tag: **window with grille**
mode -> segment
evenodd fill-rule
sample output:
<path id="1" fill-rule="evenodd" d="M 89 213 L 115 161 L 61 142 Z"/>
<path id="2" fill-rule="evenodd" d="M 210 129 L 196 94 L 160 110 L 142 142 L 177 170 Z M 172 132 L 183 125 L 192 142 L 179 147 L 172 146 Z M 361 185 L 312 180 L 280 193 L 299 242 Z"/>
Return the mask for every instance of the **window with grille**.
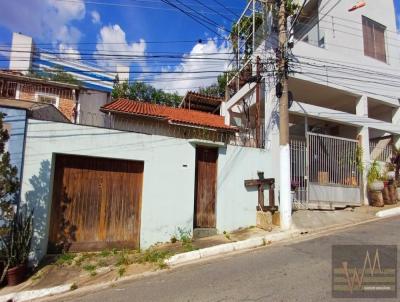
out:
<path id="1" fill-rule="evenodd" d="M 364 46 L 364 53 L 365 55 L 376 59 L 381 61 L 386 62 L 385 36 L 385 32 L 386 28 L 385 26 L 374 21 L 362 15 L 363 32 Z"/>
<path id="2" fill-rule="evenodd" d="M 54 95 L 44 94 L 40 94 L 36 93 L 36 99 L 37 101 L 42 103 L 51 104 L 55 106 L 56 107 L 58 107 L 59 103 L 59 99 L 58 96 Z"/>

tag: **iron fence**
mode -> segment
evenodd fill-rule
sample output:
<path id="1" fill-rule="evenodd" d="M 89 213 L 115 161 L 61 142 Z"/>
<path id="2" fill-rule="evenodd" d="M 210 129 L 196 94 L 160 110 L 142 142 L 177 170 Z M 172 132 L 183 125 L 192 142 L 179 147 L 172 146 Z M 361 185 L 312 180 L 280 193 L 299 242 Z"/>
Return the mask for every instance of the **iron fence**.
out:
<path id="1" fill-rule="evenodd" d="M 392 137 L 386 137 L 382 138 L 373 140 L 370 140 L 369 144 L 370 150 L 370 156 L 371 160 L 375 160 L 385 162 L 390 162 L 390 161 L 393 156 L 393 146 Z"/>
<path id="2" fill-rule="evenodd" d="M 290 143 L 291 180 L 292 198 L 294 208 L 297 209 L 307 208 L 307 169 L 308 169 L 307 162 L 307 147 L 306 138 L 299 137 L 297 138 L 290 138 Z"/>

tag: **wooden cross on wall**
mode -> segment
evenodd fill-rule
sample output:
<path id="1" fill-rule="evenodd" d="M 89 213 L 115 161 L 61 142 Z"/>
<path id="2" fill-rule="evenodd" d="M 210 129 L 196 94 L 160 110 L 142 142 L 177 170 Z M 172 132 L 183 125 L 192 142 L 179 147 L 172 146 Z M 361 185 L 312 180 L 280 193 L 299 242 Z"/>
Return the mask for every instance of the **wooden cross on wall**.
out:
<path id="1" fill-rule="evenodd" d="M 264 179 L 264 173 L 262 172 L 258 172 L 259 179 L 255 179 L 245 180 L 244 183 L 245 187 L 253 187 L 257 186 L 258 192 L 258 203 L 257 210 L 274 212 L 278 210 L 278 208 L 275 204 L 274 193 L 275 185 L 274 187 L 275 179 L 273 178 Z M 265 185 L 269 185 L 269 206 L 265 206 L 264 203 L 264 189 Z"/>

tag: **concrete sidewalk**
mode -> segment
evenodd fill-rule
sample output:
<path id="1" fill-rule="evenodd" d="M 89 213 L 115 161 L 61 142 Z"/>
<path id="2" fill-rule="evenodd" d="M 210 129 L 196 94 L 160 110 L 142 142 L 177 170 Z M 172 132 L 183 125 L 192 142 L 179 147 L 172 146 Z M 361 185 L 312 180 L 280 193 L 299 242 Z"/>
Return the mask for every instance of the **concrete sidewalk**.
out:
<path id="1" fill-rule="evenodd" d="M 290 240 L 304 236 L 316 234 L 326 231 L 342 228 L 374 220 L 381 219 L 376 217 L 376 213 L 384 209 L 391 209 L 397 207 L 395 205 L 382 208 L 364 207 L 334 211 L 311 210 L 304 210 L 293 212 L 293 228 L 288 231 L 281 231 L 277 226 L 269 230 L 264 230 L 253 227 L 240 230 L 230 233 L 226 233 L 199 239 L 192 241 L 188 252 L 187 247 L 181 242 L 161 244 L 155 247 L 156 250 L 173 252 L 171 253 L 175 254 L 164 262 L 170 267 L 180 265 L 194 261 L 225 254 L 259 247 L 272 244 L 277 242 Z M 52 284 L 52 287 L 38 287 L 34 281 L 30 280 L 24 285 L 18 286 L 18 288 L 5 288 L 0 291 L 0 302 L 5 301 L 13 297 L 15 301 L 28 301 L 36 298 L 68 292 L 72 290 L 71 285 L 78 281 L 71 279 L 62 280 L 62 284 L 47 283 L 45 279 L 39 283 L 44 284 Z M 89 290 L 106 287 L 117 282 L 134 279 L 155 272 L 154 266 L 149 270 L 136 273 L 120 278 L 104 278 L 100 272 L 91 280 L 90 284 L 86 283 L 78 286 L 78 291 Z M 109 276 L 112 272 L 108 271 Z"/>

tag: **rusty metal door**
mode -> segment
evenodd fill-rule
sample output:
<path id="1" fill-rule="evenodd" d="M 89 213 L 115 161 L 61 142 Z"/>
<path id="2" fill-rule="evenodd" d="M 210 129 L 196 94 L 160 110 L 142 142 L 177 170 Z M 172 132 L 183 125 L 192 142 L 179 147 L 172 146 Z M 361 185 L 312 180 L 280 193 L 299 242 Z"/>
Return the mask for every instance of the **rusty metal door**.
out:
<path id="1" fill-rule="evenodd" d="M 197 147 L 196 154 L 196 167 L 195 190 L 195 203 L 194 228 L 216 228 L 216 215 L 215 211 L 216 201 L 217 171 L 218 148 Z"/>
<path id="2" fill-rule="evenodd" d="M 56 155 L 49 241 L 48 252 L 58 252 L 62 249 L 73 251 L 90 251 L 113 247 L 120 248 L 124 247 L 139 248 L 141 202 L 144 162 L 66 155 Z"/>

